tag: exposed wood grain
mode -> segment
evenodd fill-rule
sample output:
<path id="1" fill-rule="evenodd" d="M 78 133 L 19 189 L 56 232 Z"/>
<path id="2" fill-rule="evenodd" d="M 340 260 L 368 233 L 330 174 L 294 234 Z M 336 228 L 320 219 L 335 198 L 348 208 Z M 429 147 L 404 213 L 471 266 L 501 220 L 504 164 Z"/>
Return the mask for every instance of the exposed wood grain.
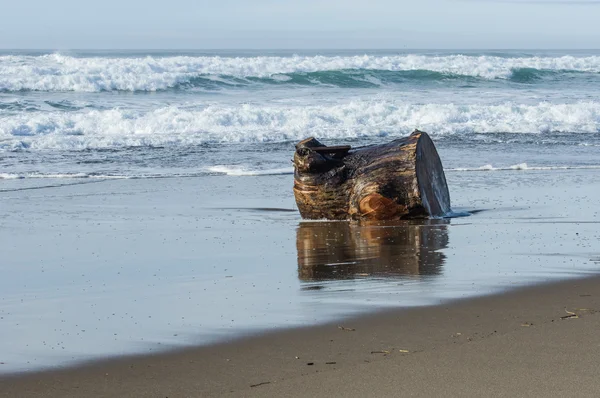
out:
<path id="1" fill-rule="evenodd" d="M 433 143 L 426 133 L 417 130 L 409 136 L 385 144 L 360 148 L 352 150 L 350 146 L 327 147 L 314 138 L 308 138 L 297 144 L 294 159 L 295 171 L 294 194 L 302 217 L 309 219 L 365 219 L 380 220 L 434 217 L 445 216 L 450 210 L 450 197 L 441 161 Z"/>

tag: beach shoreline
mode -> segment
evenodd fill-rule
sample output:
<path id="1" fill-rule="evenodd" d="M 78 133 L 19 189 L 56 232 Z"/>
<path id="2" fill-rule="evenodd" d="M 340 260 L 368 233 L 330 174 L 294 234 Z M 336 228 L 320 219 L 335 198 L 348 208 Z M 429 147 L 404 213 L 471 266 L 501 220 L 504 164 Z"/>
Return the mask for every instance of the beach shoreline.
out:
<path id="1" fill-rule="evenodd" d="M 600 286 L 599 129 L 600 50 L 371 50 L 344 50 L 78 51 L 0 51 L 0 331 L 0 396 L 356 396 L 596 396 Z M 293 194 L 292 158 L 297 142 L 312 136 L 327 146 L 360 147 L 388 143 L 417 130 L 428 132 L 442 161 L 451 201 L 452 218 L 373 222 L 303 220 Z"/>
<path id="2" fill-rule="evenodd" d="M 294 209 L 292 193 L 281 195 L 290 185 L 288 176 L 212 176 L 189 178 L 114 180 L 19 191 L 30 186 L 27 179 L 12 182 L 17 190 L 2 192 L 3 222 L 0 234 L 8 261 L 0 267 L 5 277 L 0 283 L 3 293 L 0 314 L 5 339 L 0 344 L 2 373 L 43 370 L 129 355 L 148 354 L 236 340 L 241 337 L 354 317 L 363 314 L 406 308 L 420 308 L 542 283 L 587 276 L 597 272 L 597 214 L 591 206 L 574 208 L 571 202 L 590 203 L 596 177 L 591 170 L 575 170 L 566 172 L 542 171 L 512 175 L 522 184 L 535 180 L 535 187 L 516 187 L 508 180 L 508 189 L 481 189 L 475 177 L 468 176 L 471 186 L 452 181 L 455 209 L 496 207 L 467 217 L 445 220 L 358 225 L 346 222 L 302 221 Z M 567 178 L 575 183 L 557 187 L 549 186 Z M 575 185 L 580 178 L 588 178 L 589 185 Z M 36 185 L 45 186 L 54 181 L 39 180 Z M 544 198 L 538 195 L 539 186 L 546 192 Z"/>
<path id="3" fill-rule="evenodd" d="M 593 369 L 582 372 L 581 368 L 590 358 L 569 346 L 588 347 L 588 352 L 598 354 L 600 343 L 593 332 L 600 322 L 596 312 L 600 309 L 600 277 L 594 277 L 537 285 L 488 296 L 459 300 L 435 306 L 381 311 L 328 324 L 270 332 L 213 345 L 178 350 L 153 355 L 129 356 L 97 361 L 56 370 L 0 376 L 0 396 L 170 396 L 219 396 L 229 394 L 244 396 L 304 396 L 320 392 L 335 396 L 364 396 L 365 391 L 372 391 L 374 395 L 389 396 L 389 387 L 395 383 L 404 384 L 408 396 L 424 396 L 435 391 L 462 392 L 464 379 L 457 379 L 452 383 L 445 377 L 443 386 L 436 380 L 422 385 L 403 376 L 391 377 L 387 386 L 379 382 L 386 369 L 405 369 L 410 363 L 433 371 L 462 351 L 459 368 L 445 369 L 446 373 L 485 371 L 477 368 L 484 355 L 490 366 L 484 373 L 498 384 L 506 376 L 506 389 L 493 396 L 506 396 L 523 382 L 512 378 L 519 374 L 551 374 L 549 370 L 560 366 L 560 376 L 552 375 L 552 379 L 531 381 L 527 395 L 546 394 L 548 386 L 583 378 L 586 383 L 577 385 L 583 395 L 600 386 L 588 378 Z M 471 379 L 470 396 L 480 396 L 492 386 Z M 503 361 L 507 371 L 499 375 L 490 375 L 497 361 Z M 521 347 L 520 353 L 507 354 L 514 345 Z M 556 354 L 556 363 L 541 361 Z M 354 384 L 347 377 L 361 373 Z M 554 340 L 564 342 L 564 346 L 552 346 Z M 539 364 L 532 367 L 536 357 L 540 358 Z M 296 390 L 303 384 L 307 389 Z M 581 336 L 574 342 L 572 336 Z"/>

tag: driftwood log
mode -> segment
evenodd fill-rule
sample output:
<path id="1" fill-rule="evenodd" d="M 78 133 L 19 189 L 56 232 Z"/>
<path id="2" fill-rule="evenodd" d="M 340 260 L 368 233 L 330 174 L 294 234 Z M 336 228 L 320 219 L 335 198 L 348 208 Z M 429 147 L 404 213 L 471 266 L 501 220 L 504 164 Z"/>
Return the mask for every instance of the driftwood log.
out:
<path id="1" fill-rule="evenodd" d="M 384 144 L 353 149 L 349 146 L 325 146 L 314 138 L 308 138 L 297 144 L 294 159 L 294 194 L 301 216 L 306 219 L 329 219 L 333 220 L 356 219 L 387 220 L 415 218 L 442 217 L 450 212 L 450 197 L 441 161 L 432 141 L 426 133 L 417 130 L 409 136 Z"/>

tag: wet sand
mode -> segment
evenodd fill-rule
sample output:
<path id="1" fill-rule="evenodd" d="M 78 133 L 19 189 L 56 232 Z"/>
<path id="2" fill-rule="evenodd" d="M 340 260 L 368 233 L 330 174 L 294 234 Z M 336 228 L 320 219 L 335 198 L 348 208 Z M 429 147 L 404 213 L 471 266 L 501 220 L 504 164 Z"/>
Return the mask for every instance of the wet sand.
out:
<path id="1" fill-rule="evenodd" d="M 70 369 L 5 377 L 0 382 L 0 397 L 103 397 L 126 396 L 130 397 L 271 396 L 508 396 L 596 396 L 600 388 L 600 339 L 597 332 L 600 324 L 600 278 L 595 277 L 521 289 L 503 294 L 454 302 L 446 305 L 390 311 L 320 326 L 276 332 L 226 343 L 152 356 L 128 357 L 89 364 Z"/>
<path id="2" fill-rule="evenodd" d="M 13 181 L 5 185 L 0 196 L 0 231 L 4 260 L 0 265 L 0 330 L 0 396 L 217 396 L 230 393 L 245 396 L 397 396 L 399 391 L 422 396 L 451 395 L 553 395 L 546 392 L 582 395 L 598 387 L 590 372 L 596 375 L 597 339 L 598 281 L 600 224 L 596 193 L 600 176 L 592 170 L 449 176 L 455 210 L 478 209 L 471 217 L 411 223 L 356 224 L 300 221 L 289 188 L 289 176 L 242 177 L 210 176 L 194 178 L 119 180 L 32 189 L 48 181 Z M 561 320 L 569 310 L 580 316 Z M 530 288 L 524 287 L 567 280 L 571 281 Z"/>

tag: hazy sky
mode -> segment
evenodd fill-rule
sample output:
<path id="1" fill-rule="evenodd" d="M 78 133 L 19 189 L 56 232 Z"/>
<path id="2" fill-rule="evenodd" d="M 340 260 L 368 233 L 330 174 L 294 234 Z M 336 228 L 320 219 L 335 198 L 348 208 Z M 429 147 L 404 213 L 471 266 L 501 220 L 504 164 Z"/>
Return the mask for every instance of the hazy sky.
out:
<path id="1" fill-rule="evenodd" d="M 600 0 L 287 0 L 159 0 L 104 0 L 96 1 L 74 0 L 0 0 L 0 48 L 79 49 L 166 48 L 439 48 L 600 48 Z"/>

